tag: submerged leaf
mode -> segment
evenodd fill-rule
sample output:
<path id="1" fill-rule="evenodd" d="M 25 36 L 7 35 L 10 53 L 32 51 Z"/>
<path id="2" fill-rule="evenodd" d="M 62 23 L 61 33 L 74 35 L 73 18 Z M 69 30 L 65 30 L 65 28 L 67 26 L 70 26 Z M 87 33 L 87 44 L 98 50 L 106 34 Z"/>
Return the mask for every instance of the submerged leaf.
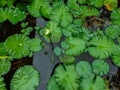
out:
<path id="1" fill-rule="evenodd" d="M 10 89 L 13 90 L 36 90 L 36 88 L 39 84 L 40 77 L 38 72 L 33 66 L 27 65 L 25 66 L 24 66 L 18 69 L 15 73 L 11 81 L 10 85 Z"/>

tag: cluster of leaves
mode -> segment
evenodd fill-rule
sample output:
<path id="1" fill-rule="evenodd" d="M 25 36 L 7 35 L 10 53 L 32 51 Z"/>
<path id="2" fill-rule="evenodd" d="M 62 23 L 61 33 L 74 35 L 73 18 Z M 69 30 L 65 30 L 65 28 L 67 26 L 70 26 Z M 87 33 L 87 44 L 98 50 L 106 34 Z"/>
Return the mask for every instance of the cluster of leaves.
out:
<path id="1" fill-rule="evenodd" d="M 92 67 L 88 62 L 84 61 L 79 61 L 76 65 L 72 64 L 67 65 L 65 64 L 61 64 L 58 66 L 56 68 L 53 75 L 51 77 L 49 81 L 47 86 L 47 90 L 92 90 L 90 89 L 95 90 L 108 90 L 108 88 L 106 80 L 105 80 L 100 76 L 107 74 L 109 71 L 109 65 L 103 60 L 96 60 L 92 63 Z M 101 65 L 102 63 L 102 67 Z"/>
<path id="2" fill-rule="evenodd" d="M 38 38 L 29 38 L 30 33 L 32 32 L 34 28 L 28 26 L 28 22 L 22 23 L 21 22 L 22 31 L 21 29 L 21 34 L 15 34 L 8 37 L 5 41 L 6 42 L 1 42 L 0 45 L 0 77 L 1 81 L 0 86 L 2 87 L 0 87 L 1 89 L 0 90 L 6 90 L 4 82 L 2 76 L 6 74 L 7 74 L 11 67 L 11 61 L 21 59 L 28 56 L 31 57 L 32 57 L 33 53 L 36 52 L 40 51 L 42 48 L 42 41 Z M 12 80 L 11 81 L 11 85 L 10 85 L 11 90 L 27 90 L 31 89 L 32 90 L 36 90 L 36 88 L 39 84 L 40 78 L 38 71 L 32 66 L 30 66 L 26 65 L 26 66 L 19 68 L 15 73 Z"/>

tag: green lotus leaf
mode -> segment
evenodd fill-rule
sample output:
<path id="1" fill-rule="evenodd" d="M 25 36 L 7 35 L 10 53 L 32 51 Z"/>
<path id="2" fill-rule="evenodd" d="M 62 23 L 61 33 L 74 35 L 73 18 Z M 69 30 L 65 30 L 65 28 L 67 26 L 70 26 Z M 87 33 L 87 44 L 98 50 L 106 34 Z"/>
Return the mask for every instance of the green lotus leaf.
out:
<path id="1" fill-rule="evenodd" d="M 47 86 L 47 90 L 61 90 L 56 81 L 54 77 L 52 76 L 48 82 Z"/>
<path id="2" fill-rule="evenodd" d="M 79 75 L 84 78 L 89 78 L 89 79 L 94 77 L 94 74 L 92 73 L 92 69 L 90 64 L 88 62 L 84 61 L 79 61 L 76 65 L 76 70 Z M 86 88 L 86 90 L 87 90 L 87 89 Z"/>
<path id="3" fill-rule="evenodd" d="M 120 15 L 119 17 L 120 13 L 120 8 L 117 8 L 113 10 L 110 17 L 112 22 L 112 24 L 120 26 Z"/>
<path id="4" fill-rule="evenodd" d="M 116 7 L 117 9 L 118 4 L 117 0 L 104 0 L 104 6 L 105 6 L 107 10 L 111 11 L 115 9 Z"/>
<path id="5" fill-rule="evenodd" d="M 48 0 L 31 0 L 28 6 L 27 7 L 28 12 L 33 16 L 37 18 L 43 16 L 47 18 L 49 18 L 51 13 L 52 8 L 51 7 Z"/>
<path id="6" fill-rule="evenodd" d="M 66 55 L 75 56 L 77 56 L 84 52 L 86 46 L 86 42 L 83 40 L 79 38 L 67 37 L 69 38 L 64 39 L 66 40 L 61 43 L 63 44 L 61 44 L 63 49 L 64 49 Z M 67 48 L 66 46 L 67 44 Z"/>
<path id="7" fill-rule="evenodd" d="M 7 90 L 4 82 L 4 78 L 2 77 L 0 77 L 0 90 Z"/>
<path id="8" fill-rule="evenodd" d="M 10 70 L 11 66 L 11 62 L 9 60 L 1 59 L 0 60 L 0 75 L 4 75 Z"/>
<path id="9" fill-rule="evenodd" d="M 42 49 L 41 40 L 38 38 L 34 38 L 29 41 L 30 49 L 32 51 L 36 52 L 41 50 Z"/>
<path id="10" fill-rule="evenodd" d="M 99 76 L 97 76 L 95 80 L 87 79 L 82 79 L 81 81 L 81 85 L 80 83 L 81 90 L 108 90 L 106 85 L 104 79 L 103 79 Z"/>
<path id="11" fill-rule="evenodd" d="M 99 11 L 95 8 L 94 7 L 86 6 L 81 5 L 79 8 L 75 8 L 77 9 L 73 11 L 73 15 L 75 18 L 79 18 L 84 20 L 86 17 L 95 16 L 99 16 L 100 15 Z M 89 12 L 89 13 L 88 14 L 88 12 Z"/>
<path id="12" fill-rule="evenodd" d="M 13 90 L 36 90 L 36 89 L 39 84 L 40 76 L 38 72 L 33 66 L 27 65 L 25 66 L 24 66 L 20 68 L 17 70 L 12 78 L 10 85 L 10 89 Z"/>
<path id="13" fill-rule="evenodd" d="M 52 42 L 55 43 L 59 42 L 61 38 L 62 34 L 61 29 L 56 22 L 52 21 L 50 21 L 44 29 L 44 36 L 46 41 L 49 42 L 50 42 L 50 38 Z"/>
<path id="14" fill-rule="evenodd" d="M 89 40 L 91 41 L 87 43 L 89 44 L 88 50 L 89 54 L 94 57 L 97 58 L 101 59 L 105 59 L 112 55 L 113 54 L 115 49 L 115 45 L 113 41 L 105 36 L 97 36 L 93 38 L 91 39 L 93 40 Z"/>
<path id="15" fill-rule="evenodd" d="M 67 25 L 69 25 L 72 21 L 73 18 L 71 14 L 70 15 L 70 11 L 68 7 L 64 5 L 61 5 L 61 4 L 56 7 L 55 5 L 53 11 L 50 17 L 51 20 L 56 22 L 60 24 L 61 27 L 67 27 Z"/>
<path id="16" fill-rule="evenodd" d="M 14 34 L 16 35 L 9 36 L 5 41 L 5 45 L 6 49 L 10 56 L 15 57 L 13 58 L 19 59 L 27 56 L 28 54 L 29 56 L 30 50 L 29 52 L 30 45 L 29 47 L 28 41 L 30 40 L 27 36 L 20 34 Z"/>
<path id="17" fill-rule="evenodd" d="M 17 8 L 9 8 L 5 7 L 7 8 L 0 8 L 0 22 L 2 22 L 8 20 L 13 24 L 15 24 L 25 19 L 26 17 L 26 13 L 25 12 L 20 10 Z"/>
<path id="18" fill-rule="evenodd" d="M 114 25 L 112 25 L 108 26 L 105 30 L 105 34 L 109 37 L 113 39 L 115 39 L 119 37 L 120 33 L 120 28 L 118 26 Z"/>
<path id="19" fill-rule="evenodd" d="M 110 68 L 108 64 L 103 60 L 96 60 L 94 61 L 93 61 L 92 65 L 93 71 L 95 74 L 100 75 L 106 75 L 109 71 Z"/>
<path id="20" fill-rule="evenodd" d="M 62 88 L 59 90 L 78 90 L 79 84 L 79 80 L 80 82 L 79 77 L 76 71 L 75 70 L 75 66 L 73 65 L 66 65 L 62 66 L 64 65 L 59 65 L 55 70 L 54 75 L 55 79 L 58 84 L 59 88 L 60 87 Z"/>

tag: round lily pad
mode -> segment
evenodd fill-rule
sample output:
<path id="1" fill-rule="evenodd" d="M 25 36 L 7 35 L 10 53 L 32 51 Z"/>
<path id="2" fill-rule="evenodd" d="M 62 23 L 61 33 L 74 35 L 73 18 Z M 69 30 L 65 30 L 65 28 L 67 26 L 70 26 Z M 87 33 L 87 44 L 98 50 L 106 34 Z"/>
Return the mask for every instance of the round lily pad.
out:
<path id="1" fill-rule="evenodd" d="M 18 69 L 15 73 L 11 81 L 10 86 L 11 90 L 36 90 L 37 86 L 39 85 L 40 77 L 39 73 L 38 72 L 33 66 L 27 65 L 25 66 L 24 66 Z"/>

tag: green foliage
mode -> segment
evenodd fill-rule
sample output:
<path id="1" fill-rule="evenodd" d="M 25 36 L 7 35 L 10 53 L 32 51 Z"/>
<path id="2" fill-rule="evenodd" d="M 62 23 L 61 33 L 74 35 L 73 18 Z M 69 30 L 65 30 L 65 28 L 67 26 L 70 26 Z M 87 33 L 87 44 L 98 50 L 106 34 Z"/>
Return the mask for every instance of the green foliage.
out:
<path id="1" fill-rule="evenodd" d="M 4 78 L 2 77 L 0 77 L 0 90 L 7 90 L 4 82 Z"/>
<path id="2" fill-rule="evenodd" d="M 48 90 L 60 90 L 60 89 L 54 77 L 52 76 L 48 82 L 47 89 Z"/>
<path id="3" fill-rule="evenodd" d="M 16 24 L 21 21 L 23 21 L 26 17 L 26 13 L 25 12 L 20 10 L 21 9 L 15 8 L 9 8 L 5 7 L 7 8 L 0 8 L 0 22 L 5 22 L 3 21 L 9 20 L 12 24 Z"/>
<path id="4" fill-rule="evenodd" d="M 29 49 L 29 45 L 28 42 L 30 39 L 24 35 L 20 34 L 16 34 L 11 36 L 10 36 L 6 39 L 5 44 L 6 49 L 10 56 L 14 57 L 15 58 L 19 58 L 17 59 L 24 57 L 25 57 L 30 53 Z"/>
<path id="5" fill-rule="evenodd" d="M 5 0 L 0 0 L 0 6 L 2 7 L 6 5 L 7 1 Z"/>
<path id="6" fill-rule="evenodd" d="M 15 0 L 7 0 L 7 5 L 8 7 L 12 7 L 14 3 Z"/>
<path id="7" fill-rule="evenodd" d="M 93 6 L 98 7 L 98 8 L 103 6 L 104 0 L 88 0 L 87 3 L 89 5 Z"/>
<path id="8" fill-rule="evenodd" d="M 71 14 L 70 15 L 70 11 L 68 7 L 63 4 L 61 5 L 62 4 L 57 4 L 59 5 L 55 5 L 53 8 L 53 11 L 50 17 L 51 20 L 56 22 L 60 24 L 61 27 L 67 27 L 67 25 L 69 25 L 72 21 L 73 18 Z"/>
<path id="9" fill-rule="evenodd" d="M 77 63 L 76 66 L 76 70 L 78 74 L 84 78 L 89 78 L 89 79 L 94 77 L 94 74 L 92 73 L 92 69 L 90 64 L 88 62 L 84 61 L 81 61 Z M 86 88 L 86 90 L 87 90 L 87 89 Z"/>
<path id="10" fill-rule="evenodd" d="M 66 55 L 75 56 L 79 55 L 84 52 L 86 46 L 86 42 L 83 40 L 79 38 L 78 38 L 69 37 L 64 40 L 66 41 L 63 41 L 61 45 L 64 50 L 64 52 Z"/>
<path id="11" fill-rule="evenodd" d="M 118 66 L 120 66 L 120 46 L 117 46 L 116 51 L 113 55 L 112 58 L 113 63 Z"/>
<path id="12" fill-rule="evenodd" d="M 115 39 L 119 37 L 120 33 L 120 28 L 118 26 L 114 25 L 111 25 L 105 28 L 105 34 L 109 37 L 113 39 Z"/>
<path id="13" fill-rule="evenodd" d="M 24 66 L 20 68 L 17 70 L 12 78 L 10 85 L 10 89 L 13 90 L 36 90 L 36 88 L 39 84 L 40 78 L 40 76 L 37 70 L 32 66 L 27 65 L 25 66 Z"/>
<path id="14" fill-rule="evenodd" d="M 113 41 L 105 36 L 97 36 L 93 38 L 92 37 L 92 41 L 91 39 L 89 43 L 88 41 L 89 48 L 88 46 L 88 51 L 90 54 L 92 56 L 96 58 L 105 59 L 112 55 L 114 53 L 115 45 Z"/>
<path id="15" fill-rule="evenodd" d="M 75 11 L 73 11 L 73 16 L 76 18 L 80 18 L 84 20 L 86 17 L 95 16 L 99 16 L 100 15 L 98 10 L 96 8 L 88 6 L 81 5 L 78 9 L 77 7 Z M 88 14 L 88 12 L 89 12 L 89 13 Z"/>
<path id="16" fill-rule="evenodd" d="M 31 0 L 28 6 L 27 7 L 28 12 L 33 16 L 37 18 L 42 16 L 48 18 L 50 17 L 51 11 L 52 9 L 50 5 L 48 0 Z"/>
<path id="17" fill-rule="evenodd" d="M 42 47 L 42 43 L 40 39 L 38 38 L 32 38 L 34 39 L 30 39 L 29 43 L 30 47 L 30 50 L 34 52 L 37 52 L 41 50 L 42 49 L 41 45 Z"/>
<path id="18" fill-rule="evenodd" d="M 68 65 L 71 64 L 75 63 L 75 57 L 64 55 L 60 57 L 60 61 L 63 63 Z"/>
<path id="19" fill-rule="evenodd" d="M 120 15 L 119 17 L 120 13 L 120 8 L 117 8 L 113 10 L 110 17 L 112 21 L 111 20 L 112 24 L 120 26 Z"/>
<path id="20" fill-rule="evenodd" d="M 31 39 L 28 37 L 22 34 L 14 34 L 16 35 L 9 36 L 5 41 L 5 46 L 6 50 L 10 56 L 12 56 L 14 58 L 19 59 L 27 56 L 32 52 L 33 52 L 37 51 L 41 49 L 41 40 L 35 39 Z"/>
<path id="21" fill-rule="evenodd" d="M 47 42 L 50 42 L 50 40 L 55 43 L 59 42 L 61 38 L 62 34 L 61 30 L 61 26 L 60 28 L 57 23 L 52 21 L 48 22 L 46 26 L 43 28 L 44 32 L 44 37 Z"/>
<path id="22" fill-rule="evenodd" d="M 104 5 L 105 5 L 107 10 L 111 11 L 115 9 L 115 7 L 116 9 L 118 5 L 118 1 L 116 0 L 104 0 Z"/>
<path id="23" fill-rule="evenodd" d="M 110 68 L 109 69 L 109 65 L 103 60 L 95 60 L 95 62 L 94 60 L 92 64 L 93 70 L 93 72 L 96 74 L 100 75 L 104 75 L 108 73 Z"/>
<path id="24" fill-rule="evenodd" d="M 1 59 L 0 60 L 0 75 L 4 75 L 10 70 L 11 66 L 11 62 L 9 60 Z"/>
<path id="25" fill-rule="evenodd" d="M 106 85 L 104 79 L 101 78 L 103 77 L 97 76 L 94 81 L 89 79 L 82 79 L 81 82 L 83 83 L 80 84 L 81 90 L 108 90 Z"/>
<path id="26" fill-rule="evenodd" d="M 78 78 L 79 79 L 78 75 L 75 70 L 75 66 L 73 65 L 69 65 L 65 66 L 59 65 L 55 70 L 54 75 L 55 79 L 59 86 L 60 87 L 62 88 L 59 90 L 78 90 L 79 85 L 78 81 L 79 82 Z"/>

